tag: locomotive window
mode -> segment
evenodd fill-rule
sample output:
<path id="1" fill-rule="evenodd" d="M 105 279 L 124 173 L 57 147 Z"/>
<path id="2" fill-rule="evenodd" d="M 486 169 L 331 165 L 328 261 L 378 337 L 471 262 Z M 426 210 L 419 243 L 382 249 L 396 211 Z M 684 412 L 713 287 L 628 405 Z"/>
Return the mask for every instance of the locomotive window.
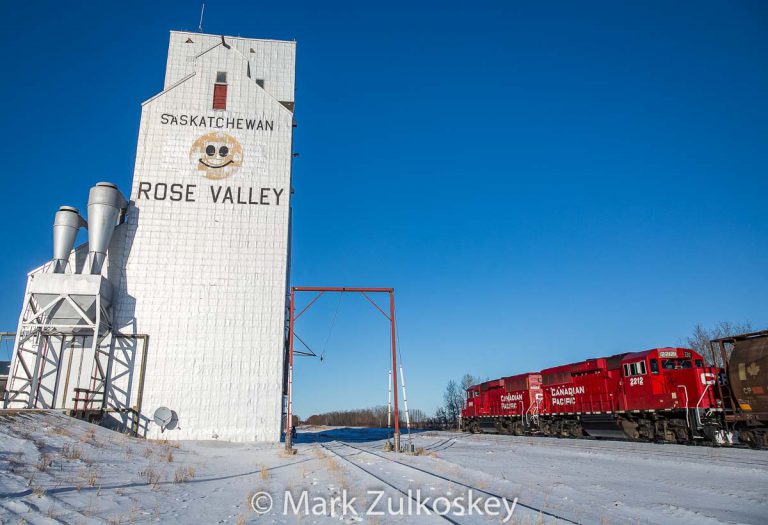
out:
<path id="1" fill-rule="evenodd" d="M 644 360 L 639 362 L 624 364 L 624 376 L 632 376 L 643 375 L 647 372 Z"/>
<path id="2" fill-rule="evenodd" d="M 667 369 L 692 369 L 692 363 L 690 359 L 666 359 L 662 361 L 662 368 Z"/>
<path id="3" fill-rule="evenodd" d="M 698 358 L 695 362 L 697 368 L 703 368 L 704 366 L 703 361 L 699 359 Z"/>
<path id="4" fill-rule="evenodd" d="M 659 367 L 658 360 L 654 359 L 650 359 L 650 369 L 652 374 L 658 374 L 659 372 Z"/>

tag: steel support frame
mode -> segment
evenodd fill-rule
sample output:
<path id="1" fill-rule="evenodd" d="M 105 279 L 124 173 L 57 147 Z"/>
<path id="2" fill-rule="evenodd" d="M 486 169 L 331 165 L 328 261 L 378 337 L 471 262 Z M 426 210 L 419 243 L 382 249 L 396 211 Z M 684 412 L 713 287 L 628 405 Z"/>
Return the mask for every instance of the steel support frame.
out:
<path id="1" fill-rule="evenodd" d="M 64 354 L 69 341 L 69 350 L 73 351 L 75 340 L 91 338 L 89 349 L 94 360 L 94 372 L 90 379 L 91 387 L 85 406 L 92 406 L 98 393 L 103 393 L 99 408 L 104 409 L 106 405 L 106 394 L 111 362 L 113 340 L 111 340 L 112 322 L 110 309 L 103 306 L 100 295 L 95 296 L 95 314 L 92 319 L 67 293 L 58 295 L 46 304 L 40 304 L 30 292 L 26 292 L 14 346 L 5 397 L 3 404 L 4 408 L 58 408 L 66 408 L 66 397 L 57 403 L 59 379 L 64 361 Z M 66 301 L 81 318 L 82 324 L 65 324 L 51 323 L 45 313 Z M 45 387 L 44 380 L 53 374 L 53 388 Z M 66 396 L 70 371 L 68 367 L 65 387 L 62 396 Z M 108 338 L 108 349 L 102 348 Z M 82 344 L 84 353 L 87 348 Z"/>
<path id="2" fill-rule="evenodd" d="M 295 332 L 294 331 L 295 322 L 325 293 L 360 293 L 385 317 L 390 321 L 391 331 L 391 343 L 393 390 L 394 396 L 394 448 L 396 452 L 400 452 L 400 434 L 398 410 L 397 377 L 396 323 L 394 293 L 394 288 L 346 287 L 291 287 L 290 292 L 289 319 L 288 352 L 289 352 L 287 390 L 287 404 L 285 426 L 285 449 L 293 453 L 292 426 L 293 374 Z M 313 292 L 318 294 L 296 315 L 296 305 L 295 300 L 296 294 L 302 292 Z M 389 295 L 389 315 L 369 297 L 368 293 L 385 293 Z"/>

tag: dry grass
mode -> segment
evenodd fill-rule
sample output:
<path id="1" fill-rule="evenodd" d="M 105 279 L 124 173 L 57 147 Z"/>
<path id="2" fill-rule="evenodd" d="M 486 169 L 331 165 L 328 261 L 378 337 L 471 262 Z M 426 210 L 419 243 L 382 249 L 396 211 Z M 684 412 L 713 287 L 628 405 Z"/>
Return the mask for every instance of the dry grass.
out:
<path id="1" fill-rule="evenodd" d="M 265 481 L 269 479 L 270 473 L 269 475 L 269 470 L 264 466 L 262 466 L 260 473 L 260 478 Z"/>
<path id="2" fill-rule="evenodd" d="M 72 445 L 66 442 L 61 449 L 61 453 L 64 458 L 72 460 L 79 460 L 82 456 L 82 449 L 76 445 Z"/>
<path id="3" fill-rule="evenodd" d="M 418 456 L 422 456 L 427 454 L 427 453 L 424 447 L 419 447 L 415 449 L 414 454 L 414 455 Z"/>
<path id="4" fill-rule="evenodd" d="M 43 497 L 46 493 L 45 489 L 40 486 L 34 486 L 32 489 L 32 494 L 37 497 L 39 498 Z"/>
<path id="5" fill-rule="evenodd" d="M 161 474 L 157 471 L 151 467 L 148 467 L 139 474 L 146 478 L 148 484 L 152 486 L 152 488 L 157 488 L 161 480 Z"/>
<path id="6" fill-rule="evenodd" d="M 80 441 L 84 443 L 88 443 L 93 445 L 98 446 L 97 441 L 96 443 L 95 436 L 96 432 L 95 429 L 89 429 L 80 437 Z"/>
<path id="7" fill-rule="evenodd" d="M 23 469 L 26 463 L 23 459 L 23 454 L 22 452 L 10 453 L 6 459 L 9 465 L 9 471 L 12 472 Z"/>
<path id="8" fill-rule="evenodd" d="M 36 466 L 37 470 L 43 472 L 47 471 L 52 464 L 53 460 L 51 456 L 47 454 L 42 454 Z"/>
<path id="9" fill-rule="evenodd" d="M 152 448 L 148 446 L 148 447 L 145 448 L 142 454 L 144 458 L 149 458 L 153 453 L 154 452 Z"/>
<path id="10" fill-rule="evenodd" d="M 173 448 L 168 447 L 162 452 L 161 459 L 166 461 L 170 463 L 171 462 L 173 462 L 174 458 Z"/>
<path id="11" fill-rule="evenodd" d="M 174 476 L 174 483 L 183 483 L 187 481 L 186 472 L 186 470 L 181 467 L 180 467 L 176 469 Z"/>
<path id="12" fill-rule="evenodd" d="M 174 477 L 174 483 L 183 483 L 188 481 L 194 478 L 195 474 L 195 469 L 192 465 L 185 468 L 183 467 L 178 467 L 175 472 Z"/>
<path id="13" fill-rule="evenodd" d="M 335 459 L 331 457 L 327 457 L 324 462 L 326 467 L 327 471 L 334 473 L 339 471 L 339 465 L 335 460 Z"/>
<path id="14" fill-rule="evenodd" d="M 247 493 L 246 498 L 246 507 L 251 510 L 252 500 L 254 496 L 255 496 L 257 492 L 260 492 L 257 490 L 252 490 Z"/>
<path id="15" fill-rule="evenodd" d="M 54 426 L 53 428 L 53 432 L 54 434 L 67 437 L 71 435 L 70 431 L 65 427 L 63 426 Z"/>
<path id="16" fill-rule="evenodd" d="M 91 487 L 95 486 L 98 480 L 98 473 L 93 469 L 89 469 L 87 473 L 86 480 L 87 484 Z"/>
<path id="17" fill-rule="evenodd" d="M 236 525 L 244 525 L 246 524 L 246 520 L 244 516 L 240 514 L 239 514 L 236 519 Z"/>
<path id="18" fill-rule="evenodd" d="M 160 445 L 164 447 L 168 447 L 176 449 L 181 449 L 181 444 L 177 441 L 171 441 L 167 439 L 150 439 L 149 442 Z"/>

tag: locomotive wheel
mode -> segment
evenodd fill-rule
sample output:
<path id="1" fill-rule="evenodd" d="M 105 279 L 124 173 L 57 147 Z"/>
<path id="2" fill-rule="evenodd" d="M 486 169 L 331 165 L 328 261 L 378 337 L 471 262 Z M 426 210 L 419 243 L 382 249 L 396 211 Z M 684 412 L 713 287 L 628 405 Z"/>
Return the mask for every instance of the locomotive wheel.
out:
<path id="1" fill-rule="evenodd" d="M 574 423 L 569 429 L 569 433 L 571 437 L 579 438 L 583 437 L 583 430 L 580 424 L 576 423 Z"/>
<path id="2" fill-rule="evenodd" d="M 677 441 L 680 444 L 685 444 L 690 442 L 690 438 L 688 432 L 686 428 L 679 427 L 675 429 Z"/>
<path id="3" fill-rule="evenodd" d="M 755 431 L 745 431 L 741 432 L 741 440 L 746 443 L 749 447 L 753 449 L 757 449 L 768 448 L 768 433 L 763 431 L 757 430 Z"/>

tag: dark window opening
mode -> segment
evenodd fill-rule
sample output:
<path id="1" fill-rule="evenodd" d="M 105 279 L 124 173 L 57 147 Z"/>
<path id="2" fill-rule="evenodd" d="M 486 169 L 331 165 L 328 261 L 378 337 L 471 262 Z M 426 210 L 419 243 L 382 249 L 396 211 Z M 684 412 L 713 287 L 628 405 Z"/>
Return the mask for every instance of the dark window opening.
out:
<path id="1" fill-rule="evenodd" d="M 650 369 L 652 374 L 658 374 L 659 372 L 659 367 L 658 360 L 656 359 L 651 359 L 650 362 Z"/>
<path id="2" fill-rule="evenodd" d="M 670 370 L 685 369 L 692 369 L 692 364 L 691 360 L 687 359 L 666 359 L 662 361 L 662 368 Z"/>
<path id="3" fill-rule="evenodd" d="M 216 77 L 216 83 L 219 84 L 226 84 L 227 82 L 227 73 L 225 72 L 217 72 Z"/>
<path id="4" fill-rule="evenodd" d="M 624 371 L 624 376 L 631 376 L 646 375 L 646 367 L 644 361 L 640 361 L 633 363 L 628 363 L 623 365 Z"/>
<path id="5" fill-rule="evenodd" d="M 699 359 L 698 358 L 695 362 L 696 367 L 699 368 L 703 368 L 704 366 L 703 360 Z"/>

